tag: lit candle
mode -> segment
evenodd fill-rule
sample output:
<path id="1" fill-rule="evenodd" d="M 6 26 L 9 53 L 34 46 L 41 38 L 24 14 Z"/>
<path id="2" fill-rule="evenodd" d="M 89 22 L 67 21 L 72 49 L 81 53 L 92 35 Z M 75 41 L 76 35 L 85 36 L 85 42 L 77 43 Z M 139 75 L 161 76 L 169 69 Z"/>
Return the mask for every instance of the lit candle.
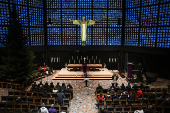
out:
<path id="1" fill-rule="evenodd" d="M 111 59 L 112 58 L 109 58 L 109 63 Z"/>
<path id="2" fill-rule="evenodd" d="M 57 63 L 58 61 L 58 56 L 57 58 Z"/>
<path id="3" fill-rule="evenodd" d="M 113 59 L 112 57 L 112 61 L 113 63 Z"/>

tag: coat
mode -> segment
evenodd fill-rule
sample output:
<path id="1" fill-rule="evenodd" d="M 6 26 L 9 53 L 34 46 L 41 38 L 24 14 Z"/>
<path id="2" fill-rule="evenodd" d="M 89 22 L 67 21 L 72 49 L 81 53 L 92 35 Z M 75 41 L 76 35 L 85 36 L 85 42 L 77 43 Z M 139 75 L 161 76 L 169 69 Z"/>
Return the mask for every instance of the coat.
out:
<path id="1" fill-rule="evenodd" d="M 47 108 L 45 107 L 41 107 L 40 110 L 40 112 L 45 113 L 49 113 Z"/>

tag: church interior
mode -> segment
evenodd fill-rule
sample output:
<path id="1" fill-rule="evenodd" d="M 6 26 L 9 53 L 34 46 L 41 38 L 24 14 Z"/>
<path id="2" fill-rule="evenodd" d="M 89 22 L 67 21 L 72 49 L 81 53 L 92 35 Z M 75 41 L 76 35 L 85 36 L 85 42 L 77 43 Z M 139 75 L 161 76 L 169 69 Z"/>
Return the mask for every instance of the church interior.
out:
<path id="1" fill-rule="evenodd" d="M 0 113 L 170 113 L 170 31 L 170 0 L 0 0 L 0 91 Z"/>

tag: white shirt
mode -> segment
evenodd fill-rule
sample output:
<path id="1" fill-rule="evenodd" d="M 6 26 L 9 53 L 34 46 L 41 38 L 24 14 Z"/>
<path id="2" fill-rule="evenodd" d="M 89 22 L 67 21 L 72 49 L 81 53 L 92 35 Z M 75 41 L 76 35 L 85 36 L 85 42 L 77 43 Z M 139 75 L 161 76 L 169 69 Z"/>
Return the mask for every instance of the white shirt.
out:
<path id="1" fill-rule="evenodd" d="M 135 110 L 134 113 L 144 113 L 143 109 L 141 110 Z"/>
<path id="2" fill-rule="evenodd" d="M 40 108 L 41 112 L 42 113 L 49 113 L 47 108 L 46 107 L 42 107 Z"/>

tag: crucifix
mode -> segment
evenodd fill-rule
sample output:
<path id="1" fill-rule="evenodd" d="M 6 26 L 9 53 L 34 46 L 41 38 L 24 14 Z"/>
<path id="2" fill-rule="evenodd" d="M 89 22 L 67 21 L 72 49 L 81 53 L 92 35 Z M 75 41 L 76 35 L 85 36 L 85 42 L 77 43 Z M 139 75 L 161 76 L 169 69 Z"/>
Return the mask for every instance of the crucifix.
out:
<path id="1" fill-rule="evenodd" d="M 84 62 L 86 58 L 84 56 L 83 60 L 84 58 Z"/>

